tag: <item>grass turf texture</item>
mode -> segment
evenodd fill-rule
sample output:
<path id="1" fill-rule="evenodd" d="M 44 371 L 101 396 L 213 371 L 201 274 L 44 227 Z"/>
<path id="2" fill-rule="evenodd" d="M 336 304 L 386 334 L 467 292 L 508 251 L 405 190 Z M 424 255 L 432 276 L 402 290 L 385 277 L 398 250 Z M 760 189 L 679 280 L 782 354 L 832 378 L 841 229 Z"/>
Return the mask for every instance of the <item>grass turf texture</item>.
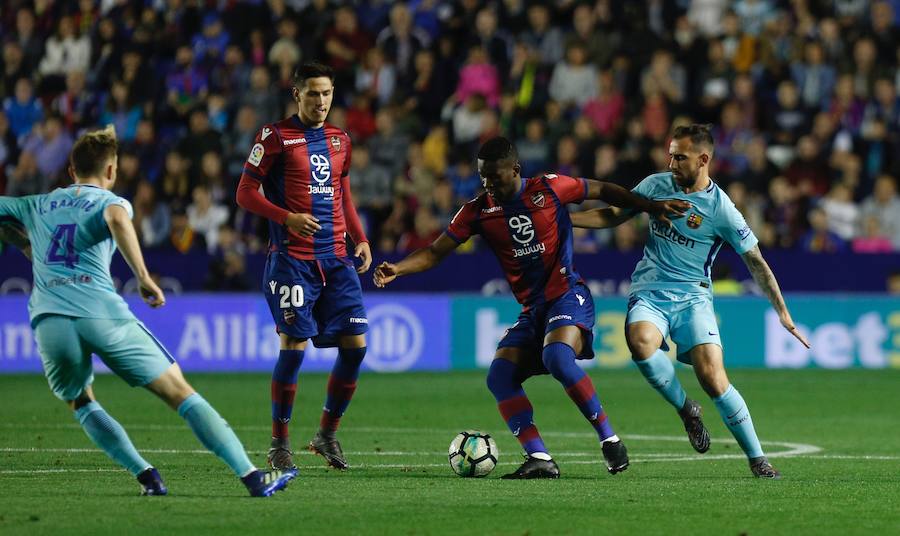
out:
<path id="1" fill-rule="evenodd" d="M 691 449 L 675 414 L 634 370 L 591 373 L 613 425 L 627 443 L 633 464 L 624 474 L 607 475 L 593 431 L 551 377 L 533 378 L 525 386 L 536 409 L 536 421 L 563 473 L 559 481 L 503 481 L 498 478 L 521 463 L 518 445 L 506 429 L 484 384 L 484 371 L 438 374 L 364 375 L 339 434 L 352 469 L 343 473 L 325 469 L 323 461 L 302 449 L 318 422 L 326 375 L 302 375 L 291 432 L 301 473 L 287 490 L 270 499 L 252 499 L 219 459 L 205 452 L 179 417 L 142 389 L 131 389 L 115 377 L 99 376 L 94 386 L 100 401 L 126 428 L 140 452 L 160 470 L 170 489 L 169 497 L 139 497 L 137 482 L 93 447 L 64 405 L 52 397 L 42 376 L 0 376 L 0 534 L 122 534 L 129 528 L 155 533 L 228 534 L 302 533 L 307 534 L 662 534 L 801 534 L 894 533 L 900 526 L 900 435 L 896 432 L 900 371 L 733 371 L 730 376 L 748 402 L 764 447 L 786 477 L 780 482 L 754 479 L 739 452 L 711 403 L 687 371 L 679 373 L 691 396 L 701 401 L 713 440 L 711 452 L 698 456 Z M 193 375 L 188 379 L 233 425 L 256 464 L 263 465 L 270 432 L 268 375 Z M 447 448 L 457 431 L 476 427 L 494 434 L 500 450 L 500 465 L 486 479 L 461 479 L 447 464 Z M 794 450 L 802 454 L 779 458 L 777 453 Z"/>

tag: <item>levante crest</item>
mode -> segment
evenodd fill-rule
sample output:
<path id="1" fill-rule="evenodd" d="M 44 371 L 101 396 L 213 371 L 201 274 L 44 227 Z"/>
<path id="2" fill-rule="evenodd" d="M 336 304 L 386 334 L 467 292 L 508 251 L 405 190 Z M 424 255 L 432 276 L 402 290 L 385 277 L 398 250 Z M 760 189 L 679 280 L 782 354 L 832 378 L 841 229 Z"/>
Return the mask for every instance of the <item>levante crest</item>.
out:
<path id="1" fill-rule="evenodd" d="M 695 213 L 691 213 L 687 219 L 687 225 L 689 228 L 696 229 L 700 226 L 703 220 L 702 216 Z"/>
<path id="2" fill-rule="evenodd" d="M 532 195 L 531 200 L 533 204 L 539 207 L 543 208 L 545 204 L 545 195 L 541 192 Z"/>

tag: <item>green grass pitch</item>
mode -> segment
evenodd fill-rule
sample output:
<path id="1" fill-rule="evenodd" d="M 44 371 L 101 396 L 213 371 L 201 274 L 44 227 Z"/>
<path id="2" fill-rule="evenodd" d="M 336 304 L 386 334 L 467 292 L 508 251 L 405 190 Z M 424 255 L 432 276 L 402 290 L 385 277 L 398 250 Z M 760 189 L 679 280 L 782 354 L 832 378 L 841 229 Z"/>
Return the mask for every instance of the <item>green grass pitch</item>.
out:
<path id="1" fill-rule="evenodd" d="M 748 402 L 763 445 L 785 477 L 782 481 L 755 480 L 714 408 L 687 370 L 680 373 L 689 395 L 701 401 L 714 443 L 709 453 L 697 456 L 690 448 L 676 415 L 634 370 L 596 371 L 590 372 L 613 425 L 628 446 L 633 465 L 615 477 L 606 473 L 593 431 L 551 377 L 534 378 L 524 385 L 536 409 L 535 420 L 563 473 L 559 481 L 503 481 L 498 478 L 521 462 L 518 444 L 505 427 L 484 384 L 484 371 L 437 374 L 364 375 L 339 434 L 352 469 L 342 473 L 326 469 L 321 459 L 303 451 L 296 459 L 302 473 L 287 490 L 270 499 L 252 499 L 218 459 L 205 453 L 179 417 L 143 389 L 131 389 L 115 377 L 99 376 L 94 387 L 100 401 L 124 426 L 145 457 L 159 468 L 171 491 L 168 497 L 139 498 L 137 483 L 92 446 L 67 408 L 51 396 L 41 376 L 0 376 L 0 534 L 124 534 L 137 531 L 159 534 L 644 534 L 897 534 L 900 530 L 900 370 L 873 371 L 731 371 L 731 378 Z M 193 375 L 188 379 L 230 421 L 257 464 L 263 464 L 269 436 L 269 378 L 265 375 Z M 500 450 L 500 465 L 485 480 L 456 477 L 447 464 L 447 448 L 456 432 L 475 427 L 494 434 Z M 317 426 L 326 376 L 302 374 L 292 430 L 295 447 L 303 446 Z"/>

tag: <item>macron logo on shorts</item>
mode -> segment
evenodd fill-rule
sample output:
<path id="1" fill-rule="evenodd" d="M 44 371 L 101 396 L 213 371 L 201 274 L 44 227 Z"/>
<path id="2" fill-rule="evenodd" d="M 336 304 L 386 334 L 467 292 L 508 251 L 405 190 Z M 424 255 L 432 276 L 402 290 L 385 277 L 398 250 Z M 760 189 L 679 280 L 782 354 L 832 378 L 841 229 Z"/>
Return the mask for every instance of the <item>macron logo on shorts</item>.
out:
<path id="1" fill-rule="evenodd" d="M 585 298 L 578 294 L 576 294 L 577 300 L 578 298 L 579 305 L 583 305 L 585 301 Z"/>
<path id="2" fill-rule="evenodd" d="M 552 317 L 548 320 L 548 324 L 559 320 L 573 320 L 572 316 L 568 315 L 559 315 Z"/>
<path id="3" fill-rule="evenodd" d="M 357 318 L 351 317 L 349 320 L 350 323 L 361 324 L 368 324 L 368 319 L 366 318 Z"/>

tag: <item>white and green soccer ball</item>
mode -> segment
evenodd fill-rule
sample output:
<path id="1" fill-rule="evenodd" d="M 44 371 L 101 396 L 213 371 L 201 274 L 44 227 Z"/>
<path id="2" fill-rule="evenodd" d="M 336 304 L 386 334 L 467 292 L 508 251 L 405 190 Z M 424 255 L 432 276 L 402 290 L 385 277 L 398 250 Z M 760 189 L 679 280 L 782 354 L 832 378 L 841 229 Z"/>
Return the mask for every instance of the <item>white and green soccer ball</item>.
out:
<path id="1" fill-rule="evenodd" d="M 456 474 L 462 477 L 483 477 L 489 474 L 496 466 L 499 452 L 494 439 L 488 434 L 475 430 L 468 430 L 458 434 L 451 443 L 449 449 L 449 464 Z"/>

